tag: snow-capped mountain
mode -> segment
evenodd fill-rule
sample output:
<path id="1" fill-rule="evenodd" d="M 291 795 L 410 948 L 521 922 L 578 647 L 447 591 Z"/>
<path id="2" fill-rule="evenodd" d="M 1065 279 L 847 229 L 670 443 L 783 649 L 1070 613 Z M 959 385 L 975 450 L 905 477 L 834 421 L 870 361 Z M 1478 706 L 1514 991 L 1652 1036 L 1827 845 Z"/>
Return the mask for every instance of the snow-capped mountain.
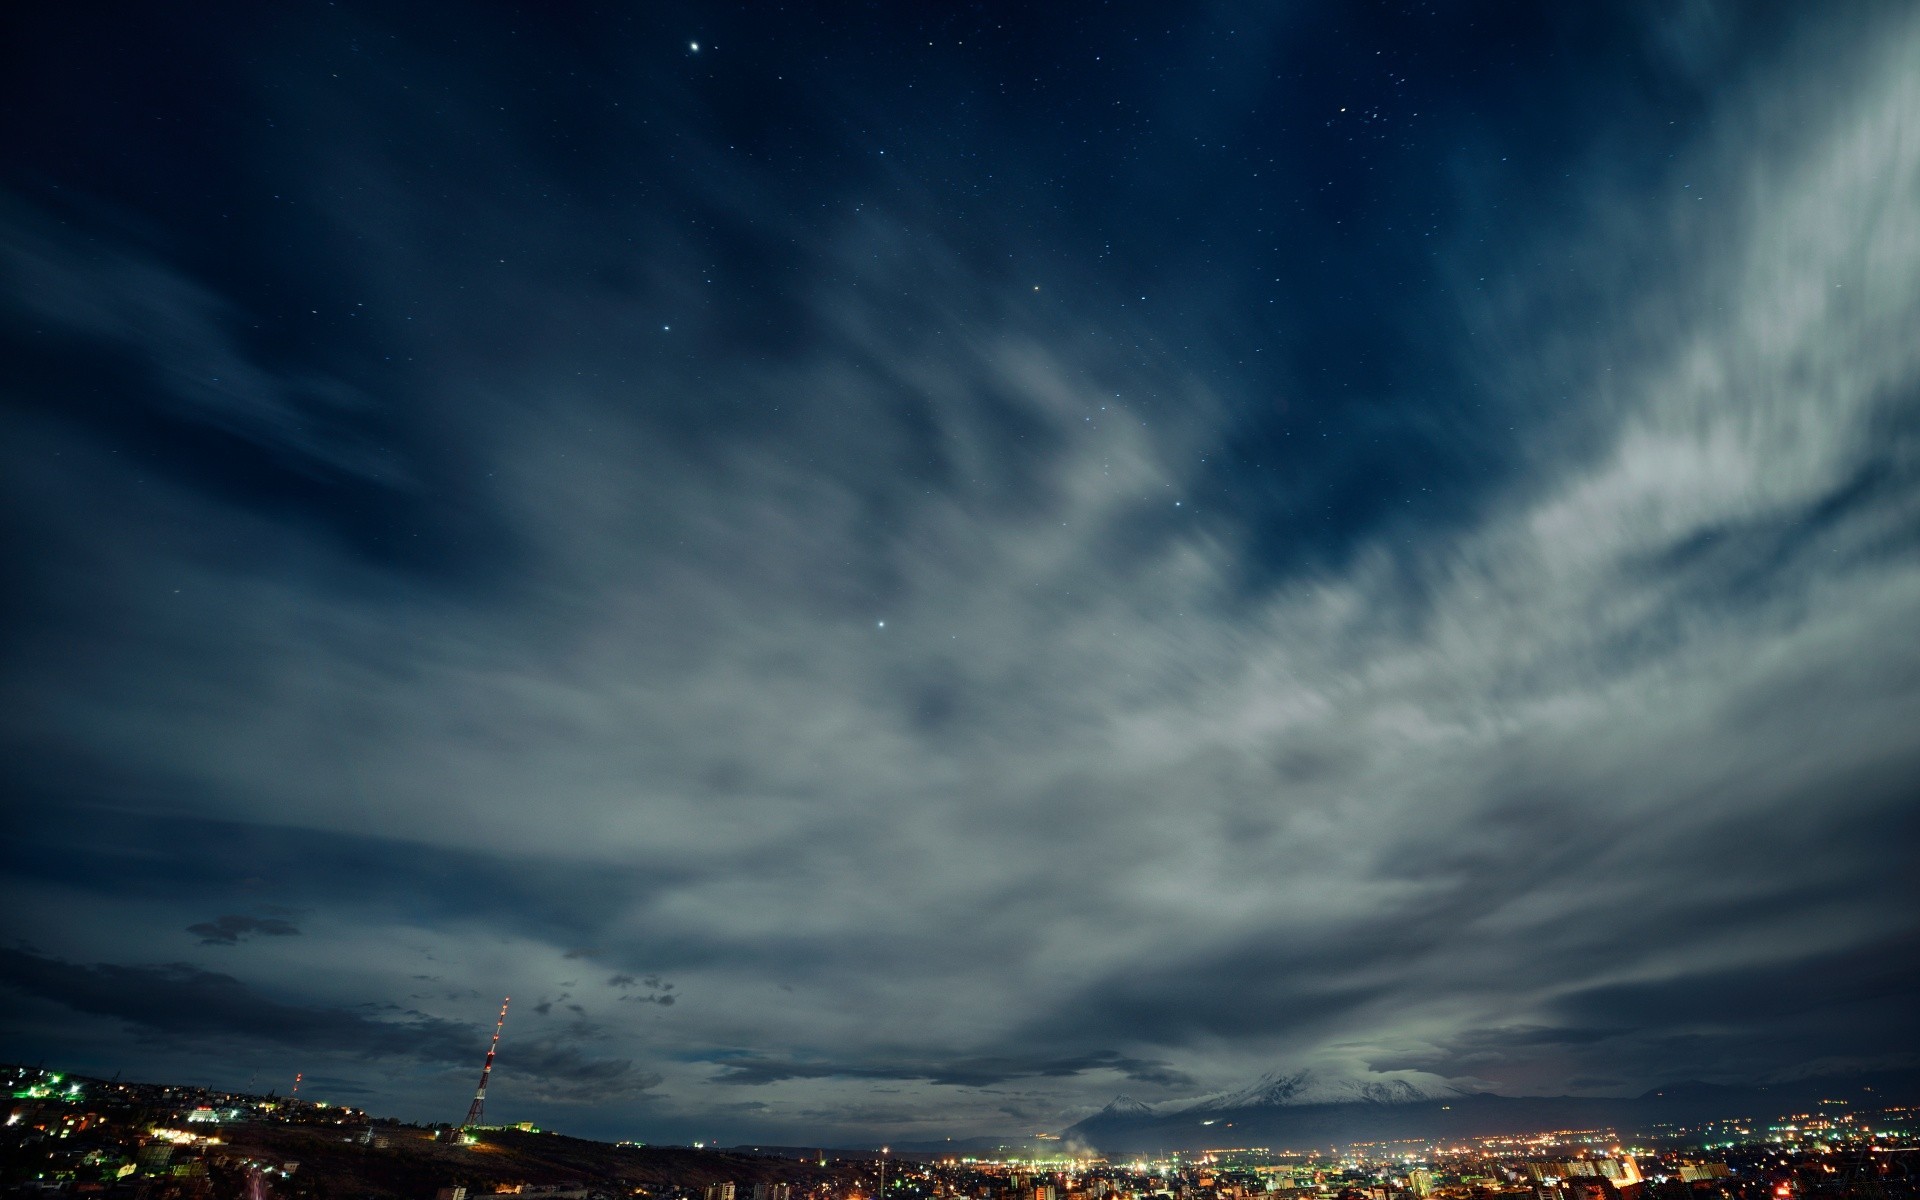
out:
<path id="1" fill-rule="evenodd" d="M 1152 1116 L 1156 1111 L 1154 1107 L 1125 1094 L 1117 1096 L 1095 1115 L 1101 1117 L 1123 1118 Z"/>
<path id="2" fill-rule="evenodd" d="M 1081 1119 L 1066 1132 L 1103 1128 L 1133 1128 L 1171 1123 L 1184 1126 L 1199 1120 L 1202 1125 L 1255 1119 L 1260 1111 L 1303 1109 L 1312 1106 L 1358 1106 L 1376 1108 L 1458 1100 L 1467 1094 L 1436 1077 L 1413 1072 L 1356 1077 L 1306 1070 L 1270 1072 L 1246 1087 L 1185 1100 L 1148 1104 L 1126 1094 L 1119 1095 L 1102 1108 Z"/>
<path id="3" fill-rule="evenodd" d="M 1244 1089 L 1202 1097 L 1186 1106 L 1183 1111 L 1228 1111 L 1252 1108 L 1330 1104 L 1401 1104 L 1450 1099 L 1462 1095 L 1457 1089 L 1432 1076 L 1353 1078 L 1326 1075 L 1309 1070 L 1290 1072 L 1272 1071 Z"/>
<path id="4" fill-rule="evenodd" d="M 1871 1076 L 1817 1077 L 1791 1084 L 1728 1086 L 1695 1084 L 1660 1087 L 1636 1097 L 1512 1096 L 1452 1086 L 1436 1076 L 1414 1071 L 1384 1073 L 1326 1070 L 1270 1073 L 1250 1086 L 1184 1101 L 1147 1105 L 1124 1096 L 1063 1132 L 1063 1138 L 1110 1153 L 1140 1153 L 1225 1146 L 1334 1144 L 1341 1141 L 1472 1136 L 1502 1128 L 1590 1128 L 1702 1122 L 1754 1108 L 1794 1112 L 1793 1104 L 1814 1105 L 1819 1097 L 1860 1094 L 1884 1105 L 1889 1095 L 1920 1097 L 1920 1070 Z"/>

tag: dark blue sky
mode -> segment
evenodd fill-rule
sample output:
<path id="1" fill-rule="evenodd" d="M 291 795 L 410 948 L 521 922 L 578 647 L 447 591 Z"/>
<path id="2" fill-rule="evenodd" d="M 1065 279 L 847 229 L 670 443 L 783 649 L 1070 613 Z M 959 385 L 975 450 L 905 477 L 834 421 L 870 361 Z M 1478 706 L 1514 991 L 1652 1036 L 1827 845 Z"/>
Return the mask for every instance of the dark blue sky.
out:
<path id="1" fill-rule="evenodd" d="M 514 8 L 296 3 L 177 11 L 65 5 L 9 14 L 0 253 L 5 589 L 4 1056 L 268 1088 L 301 1071 L 340 1098 L 419 1118 L 454 1119 L 499 995 L 515 995 L 495 1090 L 499 1116 L 650 1139 L 937 1135 L 1057 1128 L 1116 1091 L 1172 1101 L 1282 1067 L 1521 1093 L 1626 1093 L 1679 1077 L 1735 1082 L 1916 1065 L 1915 785 L 1920 782 L 1920 348 L 1920 27 L 1904 7 L 1698 4 L 1636 6 L 1162 5 Z"/>

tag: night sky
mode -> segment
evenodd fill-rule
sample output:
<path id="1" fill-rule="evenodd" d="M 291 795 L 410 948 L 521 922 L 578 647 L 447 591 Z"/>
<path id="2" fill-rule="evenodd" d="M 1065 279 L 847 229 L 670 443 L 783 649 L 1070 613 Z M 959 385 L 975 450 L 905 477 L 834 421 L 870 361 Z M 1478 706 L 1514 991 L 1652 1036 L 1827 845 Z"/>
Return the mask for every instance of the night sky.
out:
<path id="1" fill-rule="evenodd" d="M 488 1113 L 597 1136 L 818 1142 L 1055 1130 L 1122 1091 L 1152 1103 L 1239 1086 L 1271 1068 L 1529 1094 L 1627 1095 L 1675 1079 L 1746 1083 L 1920 1065 L 1920 10 L 1909 4 L 1263 4 L 433 5 L 10 5 L 0 75 L 0 522 L 5 839 L 0 839 L 0 1057 L 77 1070 L 304 1094 L 427 1121 L 460 1119 L 502 995 L 513 996 Z"/>

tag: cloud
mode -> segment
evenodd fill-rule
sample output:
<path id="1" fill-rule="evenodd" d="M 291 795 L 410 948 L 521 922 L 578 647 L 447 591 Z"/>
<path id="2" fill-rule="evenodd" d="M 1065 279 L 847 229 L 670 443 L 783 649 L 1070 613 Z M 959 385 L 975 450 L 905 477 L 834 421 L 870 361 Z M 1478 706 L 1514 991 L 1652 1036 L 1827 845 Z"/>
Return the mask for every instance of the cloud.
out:
<path id="1" fill-rule="evenodd" d="M 357 92 L 316 80 L 275 93 L 335 148 L 307 163 L 253 147 L 302 213 L 242 254 L 187 247 L 22 198 L 4 213 L 10 312 L 31 326 L 2 472 L 22 553 L 1 710 L 22 797 L 6 882 L 48 903 L 47 953 L 11 952 L 8 985 L 47 1004 L 197 1040 L 364 1047 L 430 1073 L 473 1066 L 494 998 L 509 990 L 568 1033 L 506 1041 L 501 1095 L 607 1102 L 606 1128 L 752 1111 L 765 1129 L 1048 1121 L 1128 1086 L 1157 1103 L 1297 1065 L 1348 1075 L 1420 1069 L 1516 1092 L 1891 1062 L 1912 1049 L 1893 1015 L 1910 999 L 1920 661 L 1908 628 L 1920 599 L 1919 234 L 1912 23 L 1851 17 L 1763 52 L 1721 21 L 1637 29 L 1658 55 L 1401 106 L 1406 145 L 1357 126 L 1297 140 L 1259 97 L 1313 22 L 1303 15 L 1220 84 L 1247 103 L 1159 94 L 1138 128 L 1192 131 L 1137 163 L 1098 157 L 1110 140 L 982 114 L 982 142 L 927 178 L 825 139 L 852 111 L 890 113 L 852 77 L 753 112 L 794 123 L 760 142 L 681 83 L 644 71 L 605 128 L 564 118 L 602 161 L 678 164 L 643 187 L 579 182 L 547 150 L 371 70 Z M 249 981 L 184 964 L 127 966 L 153 938 L 263 893 L 329 919 L 294 941 L 284 915 L 185 925 L 208 945 L 283 937 Z M 1637 80 L 1670 60 L 1703 108 L 1680 126 Z M 404 992 L 427 956 L 446 989 L 434 1013 L 357 1008 Z M 604 968 L 619 1018 L 588 1026 L 579 959 Z M 832 178 L 763 168 L 779 145 L 814 146 Z M 1209 72 L 1211 33 L 1153 53 Z M 450 63 L 445 96 L 492 94 Z"/>
<path id="2" fill-rule="evenodd" d="M 473 1032 L 465 1026 L 415 1013 L 382 1020 L 355 1011 L 282 1002 L 261 995 L 235 977 L 181 963 L 153 965 L 79 964 L 19 950 L 0 950 L 0 983 L 23 995 L 49 1000 L 84 1013 L 111 1017 L 160 1033 L 210 1039 L 250 1039 L 286 1045 L 351 1047 L 359 1055 L 392 1055 L 438 1062 L 463 1061 L 472 1057 Z"/>
<path id="3" fill-rule="evenodd" d="M 752 1055 L 729 1056 L 721 1062 L 722 1071 L 713 1078 L 719 1084 L 760 1085 L 796 1079 L 922 1080 L 947 1086 L 986 1087 L 1023 1079 L 1072 1077 L 1096 1072 L 1114 1073 L 1136 1081 L 1170 1085 L 1191 1085 L 1192 1079 L 1163 1062 L 1133 1059 L 1112 1051 L 1057 1059 L 986 1058 L 954 1056 L 917 1063 L 843 1064 L 774 1060 Z"/>
<path id="4" fill-rule="evenodd" d="M 366 439 L 366 419 L 377 407 L 372 398 L 338 377 L 277 370 L 256 360 L 232 333 L 238 315 L 229 303 L 190 276 L 153 258 L 114 250 L 84 255 L 28 211 L 12 208 L 0 218 L 0 260 L 7 264 L 13 284 L 0 298 L 16 321 L 29 322 L 79 342 L 113 347 L 141 376 L 155 407 L 175 420 L 220 431 L 265 453 L 299 473 L 380 481 L 382 486 L 410 486 L 396 460 Z"/>
<path id="5" fill-rule="evenodd" d="M 280 918 L 260 918 L 238 915 L 224 915 L 210 922 L 197 923 L 187 927 L 187 932 L 197 935 L 203 944 L 220 945 L 233 945 L 253 934 L 272 936 L 295 936 L 301 931 L 289 922 Z"/>
<path id="6" fill-rule="evenodd" d="M 629 974 L 621 974 L 608 979 L 608 985 L 623 991 L 618 1000 L 653 1004 L 665 1007 L 673 1006 L 678 998 L 673 992 L 675 985 L 651 974 L 641 981 Z M 631 990 L 642 986 L 648 990 L 644 992 Z"/>

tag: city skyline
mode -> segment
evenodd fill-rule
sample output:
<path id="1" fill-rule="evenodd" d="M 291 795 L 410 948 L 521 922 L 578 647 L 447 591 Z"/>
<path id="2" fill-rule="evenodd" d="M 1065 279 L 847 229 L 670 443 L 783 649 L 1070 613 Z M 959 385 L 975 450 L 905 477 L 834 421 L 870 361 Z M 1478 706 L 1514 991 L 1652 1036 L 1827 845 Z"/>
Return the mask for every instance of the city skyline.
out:
<path id="1" fill-rule="evenodd" d="M 0 282 L 9 373 L 0 438 L 8 560 L 0 1059 L 261 1090 L 286 1084 L 412 1119 L 459 1121 L 503 996 L 511 996 L 486 1112 L 600 1137 L 809 1143 L 1060 1131 L 1123 1095 L 1163 1106 L 1302 1077 L 1329 1094 L 1625 1097 L 1689 1079 L 1736 1086 L 1916 1070 L 1920 736 L 1920 20 L 1909 6 L 1107 5 L 570 11 L 305 3 L 178 12 L 57 8 L 11 14 Z"/>

